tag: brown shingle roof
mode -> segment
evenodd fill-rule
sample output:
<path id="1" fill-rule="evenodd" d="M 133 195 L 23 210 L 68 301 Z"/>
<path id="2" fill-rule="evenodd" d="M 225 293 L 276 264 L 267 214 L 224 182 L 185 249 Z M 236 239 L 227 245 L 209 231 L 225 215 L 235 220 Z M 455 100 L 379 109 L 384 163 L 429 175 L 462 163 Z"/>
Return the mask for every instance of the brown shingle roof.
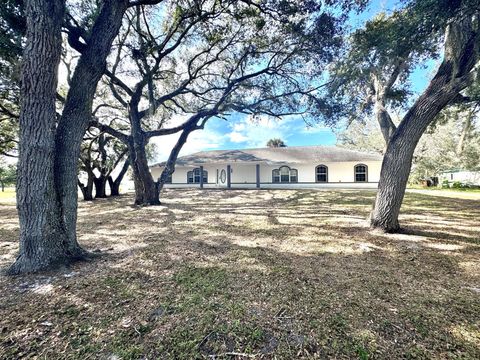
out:
<path id="1" fill-rule="evenodd" d="M 310 163 L 360 161 L 381 161 L 382 158 L 380 154 L 361 152 L 333 146 L 299 146 L 297 147 L 269 148 L 265 148 L 234 150 L 222 150 L 204 151 L 185 156 L 179 157 L 176 163 L 177 166 L 193 166 L 206 164 L 219 163 L 254 162 L 263 162 L 272 164 L 293 163 Z M 166 162 L 160 162 L 151 166 L 163 166 Z"/>

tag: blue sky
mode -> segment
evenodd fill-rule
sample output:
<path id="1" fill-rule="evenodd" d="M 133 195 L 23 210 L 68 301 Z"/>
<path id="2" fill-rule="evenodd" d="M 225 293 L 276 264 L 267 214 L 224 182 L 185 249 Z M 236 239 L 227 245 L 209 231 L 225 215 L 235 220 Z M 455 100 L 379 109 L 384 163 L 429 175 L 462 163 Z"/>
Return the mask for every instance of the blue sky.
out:
<path id="1" fill-rule="evenodd" d="M 314 124 L 309 128 L 300 117 L 288 117 L 281 120 L 262 118 L 258 121 L 252 121 L 248 116 L 240 114 L 232 114 L 227 120 L 217 119 L 211 119 L 203 130 L 192 133 L 179 155 L 185 155 L 204 150 L 233 149 L 264 147 L 267 141 L 272 138 L 281 138 L 289 146 L 328 145 L 335 145 L 337 140 L 333 130 L 321 124 Z M 382 11 L 390 11 L 394 9 L 399 1 L 373 0 L 365 12 L 350 19 L 351 26 L 355 28 L 362 25 L 365 20 Z M 167 159 L 170 151 L 179 135 L 171 135 L 151 140 L 157 147 L 156 154 L 153 162 L 163 161 Z M 435 65 L 433 61 L 428 64 L 427 69 L 418 69 L 411 74 L 412 90 L 418 94 L 424 89 Z"/>

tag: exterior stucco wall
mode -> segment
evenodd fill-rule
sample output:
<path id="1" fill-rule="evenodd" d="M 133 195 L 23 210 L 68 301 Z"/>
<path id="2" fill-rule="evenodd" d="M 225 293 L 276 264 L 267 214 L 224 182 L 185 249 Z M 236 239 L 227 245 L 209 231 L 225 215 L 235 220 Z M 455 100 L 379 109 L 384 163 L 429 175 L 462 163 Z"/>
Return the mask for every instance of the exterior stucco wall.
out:
<path id="1" fill-rule="evenodd" d="M 349 183 L 360 187 L 362 183 L 355 183 L 354 170 L 355 165 L 362 164 L 367 165 L 368 169 L 368 183 L 375 185 L 379 180 L 381 165 L 381 161 L 367 161 L 363 162 L 334 162 L 318 164 L 283 164 L 298 171 L 298 185 L 313 187 L 317 186 L 336 187 L 343 185 L 347 187 Z M 232 187 L 255 187 L 256 181 L 256 163 L 243 164 L 231 163 L 231 181 Z M 260 164 L 260 181 L 263 187 L 287 187 L 298 186 L 292 183 L 272 184 L 272 171 L 283 165 L 274 165 Z M 226 187 L 227 181 L 223 183 L 217 180 L 217 169 L 219 174 L 223 170 L 227 170 L 227 164 L 215 164 L 211 165 L 204 165 L 204 170 L 208 171 L 208 186 L 205 183 L 205 187 Z M 194 166 L 177 166 L 172 178 L 172 186 L 177 185 L 198 186 L 198 184 L 187 184 L 187 172 L 192 170 Z M 316 166 L 323 165 L 328 166 L 328 183 L 316 183 Z M 156 180 L 160 175 L 163 168 L 155 167 L 150 170 Z"/>

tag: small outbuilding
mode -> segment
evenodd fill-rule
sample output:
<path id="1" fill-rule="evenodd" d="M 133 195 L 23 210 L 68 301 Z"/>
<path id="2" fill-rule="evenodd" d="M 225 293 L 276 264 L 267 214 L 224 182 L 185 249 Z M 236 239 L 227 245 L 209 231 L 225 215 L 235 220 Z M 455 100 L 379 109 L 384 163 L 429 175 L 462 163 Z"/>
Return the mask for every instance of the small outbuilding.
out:
<path id="1" fill-rule="evenodd" d="M 220 188 L 303 188 L 307 187 L 376 188 L 379 180 L 382 158 L 380 154 L 361 152 L 333 146 L 302 146 L 300 147 L 289 147 L 204 151 L 177 158 L 175 170 L 168 182 L 167 187 L 193 187 Z M 151 166 L 150 170 L 155 179 L 159 178 L 166 163 L 162 162 Z"/>
<path id="2" fill-rule="evenodd" d="M 480 186 L 480 171 L 471 171 L 460 169 L 453 169 L 447 170 L 439 174 L 440 182 L 448 181 L 449 183 L 453 183 L 458 182 L 467 185 L 471 185 Z"/>

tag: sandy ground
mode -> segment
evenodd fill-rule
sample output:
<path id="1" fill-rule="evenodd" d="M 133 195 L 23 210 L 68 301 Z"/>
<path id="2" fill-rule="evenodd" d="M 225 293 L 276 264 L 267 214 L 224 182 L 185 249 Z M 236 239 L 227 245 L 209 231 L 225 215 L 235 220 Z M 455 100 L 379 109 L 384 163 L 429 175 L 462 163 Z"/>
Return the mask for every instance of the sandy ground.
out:
<path id="1" fill-rule="evenodd" d="M 91 358 L 131 359 L 254 358 L 262 359 L 323 358 L 452 358 L 472 359 L 480 357 L 480 201 L 408 192 L 400 220 L 406 231 L 401 234 L 388 235 L 371 231 L 365 221 L 374 197 L 373 191 L 257 190 L 218 191 L 212 190 L 167 190 L 161 207 L 132 208 L 130 195 L 80 204 L 78 231 L 80 243 L 87 249 L 100 255 L 96 260 L 52 272 L 19 277 L 0 276 L 0 358 L 86 359 Z M 18 226 L 13 199 L 0 198 L 0 266 L 5 267 L 13 261 L 17 250 Z"/>

